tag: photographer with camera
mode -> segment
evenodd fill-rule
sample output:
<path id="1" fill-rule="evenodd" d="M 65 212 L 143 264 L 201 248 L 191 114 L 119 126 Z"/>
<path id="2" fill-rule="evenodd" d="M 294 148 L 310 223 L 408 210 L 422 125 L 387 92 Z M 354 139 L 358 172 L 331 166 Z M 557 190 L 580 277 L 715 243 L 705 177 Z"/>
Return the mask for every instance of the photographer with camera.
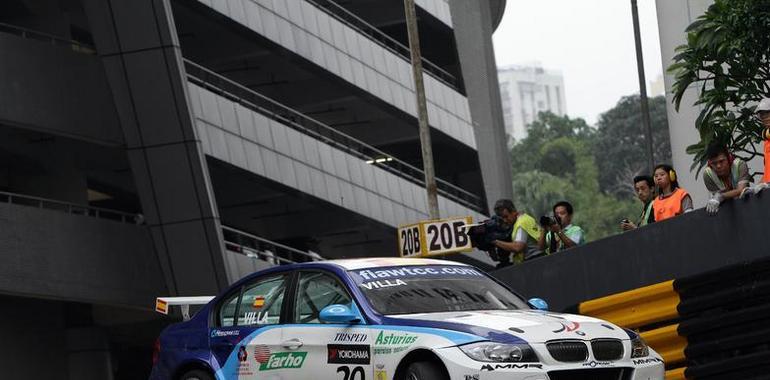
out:
<path id="1" fill-rule="evenodd" d="M 513 263 L 517 264 L 536 256 L 538 252 L 537 245 L 537 240 L 540 230 L 534 218 L 527 214 L 518 212 L 515 207 L 513 202 L 508 199 L 501 199 L 496 202 L 494 209 L 495 214 L 506 224 L 513 227 L 510 236 L 510 241 L 506 241 L 502 239 L 494 240 L 493 243 L 495 247 L 499 248 L 499 267 L 510 265 L 510 257 L 513 253 Z"/>
<path id="2" fill-rule="evenodd" d="M 510 242 L 512 229 L 513 225 L 507 222 L 498 214 L 502 214 L 502 211 L 488 219 L 476 225 L 471 226 L 468 231 L 468 235 L 471 241 L 473 247 L 488 253 L 491 259 L 498 262 L 497 268 L 500 268 L 511 265 L 510 260 L 510 253 L 499 248 L 495 244 L 496 240 Z M 496 210 L 498 209 L 496 204 Z"/>
<path id="3" fill-rule="evenodd" d="M 653 178 L 647 175 L 640 175 L 633 178 L 634 189 L 638 199 L 642 202 L 643 206 L 640 217 L 637 223 L 633 223 L 628 219 L 622 219 L 620 226 L 623 231 L 627 231 L 650 224 L 655 222 L 652 206 L 653 200 L 655 196 L 654 182 Z"/>
<path id="4" fill-rule="evenodd" d="M 542 228 L 538 240 L 538 248 L 545 251 L 547 255 L 570 248 L 585 243 L 583 230 L 578 226 L 572 224 L 573 206 L 568 202 L 564 201 L 560 201 L 553 206 L 553 217 L 547 216 L 540 217 L 540 224 Z"/>

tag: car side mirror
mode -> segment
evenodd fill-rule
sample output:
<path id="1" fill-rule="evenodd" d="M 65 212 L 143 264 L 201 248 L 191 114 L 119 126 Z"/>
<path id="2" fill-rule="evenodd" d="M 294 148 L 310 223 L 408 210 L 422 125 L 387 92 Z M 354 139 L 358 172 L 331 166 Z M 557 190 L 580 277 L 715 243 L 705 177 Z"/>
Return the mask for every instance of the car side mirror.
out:
<path id="1" fill-rule="evenodd" d="M 548 311 L 549 309 L 548 303 L 544 300 L 540 298 L 532 298 L 528 300 L 528 305 L 533 308 L 539 310 L 544 311 Z"/>
<path id="2" fill-rule="evenodd" d="M 348 306 L 339 304 L 335 304 L 324 307 L 319 314 L 320 321 L 327 323 L 341 323 L 350 324 L 358 322 L 361 320 L 360 315 L 355 312 Z"/>

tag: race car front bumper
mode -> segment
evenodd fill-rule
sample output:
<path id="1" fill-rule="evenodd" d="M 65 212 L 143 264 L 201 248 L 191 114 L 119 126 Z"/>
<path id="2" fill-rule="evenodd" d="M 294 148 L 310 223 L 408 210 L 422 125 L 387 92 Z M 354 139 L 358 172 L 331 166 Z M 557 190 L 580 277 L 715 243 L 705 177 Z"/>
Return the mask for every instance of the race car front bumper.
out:
<path id="1" fill-rule="evenodd" d="M 622 377 L 629 380 L 663 380 L 665 376 L 663 360 L 651 350 L 648 357 L 636 359 L 625 358 L 617 361 L 597 361 L 590 359 L 584 362 L 576 363 L 559 363 L 544 357 L 544 362 L 534 363 L 495 363 L 481 362 L 471 359 L 456 347 L 451 347 L 433 351 L 441 358 L 448 370 L 451 379 L 474 380 L 556 380 L 576 378 L 609 379 L 619 379 L 621 374 L 631 373 L 629 377 Z"/>

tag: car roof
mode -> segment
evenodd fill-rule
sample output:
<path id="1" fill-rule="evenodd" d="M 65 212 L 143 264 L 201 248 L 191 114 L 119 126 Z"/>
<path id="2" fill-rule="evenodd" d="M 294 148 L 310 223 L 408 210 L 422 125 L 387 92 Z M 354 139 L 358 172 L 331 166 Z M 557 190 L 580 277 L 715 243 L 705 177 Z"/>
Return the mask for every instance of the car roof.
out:
<path id="1" fill-rule="evenodd" d="M 337 271 L 344 271 L 384 267 L 403 266 L 440 265 L 463 266 L 470 266 L 466 264 L 453 261 L 436 259 L 418 258 L 382 257 L 344 259 L 317 261 L 275 266 L 255 272 L 247 276 L 232 284 L 230 288 L 236 287 L 257 277 L 271 274 L 299 270 L 325 268 Z"/>
<path id="2" fill-rule="evenodd" d="M 423 258 L 379 257 L 373 258 L 344 259 L 334 260 L 328 260 L 323 263 L 337 264 L 347 270 L 354 270 L 370 268 L 397 266 L 441 265 L 469 266 L 469 265 L 453 261 Z"/>

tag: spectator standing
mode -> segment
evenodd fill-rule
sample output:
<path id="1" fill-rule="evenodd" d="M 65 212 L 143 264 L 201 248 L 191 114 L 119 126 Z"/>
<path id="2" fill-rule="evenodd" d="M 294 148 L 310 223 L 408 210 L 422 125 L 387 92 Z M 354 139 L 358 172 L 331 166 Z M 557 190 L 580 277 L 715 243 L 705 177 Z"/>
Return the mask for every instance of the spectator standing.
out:
<path id="1" fill-rule="evenodd" d="M 636 223 L 625 220 L 621 222 L 621 229 L 625 231 L 630 230 L 649 224 L 654 223 L 655 219 L 653 211 L 654 189 L 654 183 L 653 178 L 648 175 L 640 175 L 633 179 L 635 191 L 638 199 L 642 202 L 643 206 L 641 214 L 639 219 Z"/>
<path id="2" fill-rule="evenodd" d="M 687 212 L 692 211 L 693 207 L 692 199 L 688 192 L 679 186 L 677 179 L 676 171 L 670 165 L 662 164 L 655 167 L 653 174 L 653 178 L 656 186 L 658 195 L 653 202 L 653 210 L 655 217 L 655 221 L 657 222 L 677 216 Z"/>
<path id="3" fill-rule="evenodd" d="M 550 219 L 549 225 L 543 225 L 538 240 L 538 249 L 545 252 L 546 254 L 550 254 L 580 245 L 585 244 L 584 232 L 579 226 L 572 224 L 572 218 L 574 211 L 573 207 L 568 201 L 560 201 L 553 206 L 554 219 Z"/>
<path id="4" fill-rule="evenodd" d="M 525 213 L 521 213 L 517 211 L 512 201 L 508 199 L 501 199 L 496 202 L 494 209 L 495 213 L 499 217 L 506 223 L 513 226 L 510 242 L 499 240 L 495 240 L 492 244 L 508 253 L 504 255 L 499 255 L 500 259 L 499 268 L 510 264 L 510 255 L 513 254 L 513 263 L 517 264 L 532 257 L 537 254 L 537 240 L 540 233 L 540 228 L 533 217 Z"/>
<path id="5" fill-rule="evenodd" d="M 711 193 L 711 199 L 707 202 L 706 209 L 709 214 L 716 214 L 719 208 L 720 204 L 726 200 L 736 198 L 742 198 L 753 193 L 753 189 L 750 187 L 751 181 L 748 166 L 745 161 L 733 156 L 726 146 L 722 145 L 712 145 L 707 149 L 706 154 L 708 161 L 708 165 L 704 170 L 703 178 L 706 189 Z"/>

